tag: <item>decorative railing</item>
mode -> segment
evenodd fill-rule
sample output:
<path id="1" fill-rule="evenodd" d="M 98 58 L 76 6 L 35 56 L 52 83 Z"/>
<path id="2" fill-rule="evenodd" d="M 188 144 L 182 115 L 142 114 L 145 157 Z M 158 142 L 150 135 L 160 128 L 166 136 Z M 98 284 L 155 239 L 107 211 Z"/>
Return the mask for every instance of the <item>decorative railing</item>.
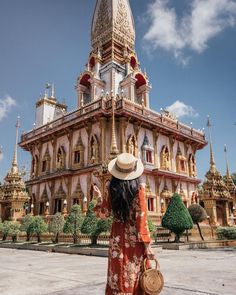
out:
<path id="1" fill-rule="evenodd" d="M 139 115 L 153 123 L 160 126 L 160 128 L 167 128 L 184 135 L 189 136 L 202 141 L 205 141 L 205 134 L 188 126 L 183 124 L 178 121 L 159 113 L 132 102 L 126 98 L 117 96 L 116 99 L 116 111 L 125 110 L 135 115 Z M 31 130 L 27 133 L 23 133 L 21 139 L 22 142 L 32 139 L 36 136 L 48 131 L 53 130 L 57 127 L 63 126 L 67 123 L 70 123 L 78 119 L 82 120 L 90 114 L 96 111 L 101 110 L 106 112 L 110 112 L 112 107 L 112 101 L 111 97 L 102 97 L 86 105 L 79 109 L 73 111 L 51 122 L 36 129 Z"/>

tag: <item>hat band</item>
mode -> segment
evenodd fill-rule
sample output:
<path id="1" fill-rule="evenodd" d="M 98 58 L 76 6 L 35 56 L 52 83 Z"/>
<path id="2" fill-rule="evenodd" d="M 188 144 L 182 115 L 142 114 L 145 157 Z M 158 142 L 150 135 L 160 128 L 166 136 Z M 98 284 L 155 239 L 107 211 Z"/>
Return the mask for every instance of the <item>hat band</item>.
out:
<path id="1" fill-rule="evenodd" d="M 135 165 L 133 168 L 127 169 L 120 168 L 117 164 L 117 161 L 115 164 L 116 170 L 122 173 L 129 173 L 133 172 L 137 170 L 137 166 L 138 160 L 137 162 L 136 160 Z"/>

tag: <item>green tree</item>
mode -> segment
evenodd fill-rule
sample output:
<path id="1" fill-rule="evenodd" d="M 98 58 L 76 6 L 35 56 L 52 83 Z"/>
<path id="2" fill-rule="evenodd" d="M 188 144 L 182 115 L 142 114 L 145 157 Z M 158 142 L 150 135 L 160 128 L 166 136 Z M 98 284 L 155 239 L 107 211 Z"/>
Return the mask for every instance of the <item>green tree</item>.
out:
<path id="1" fill-rule="evenodd" d="M 33 233 L 36 234 L 38 242 L 39 244 L 41 241 L 41 237 L 42 233 L 43 233 L 47 232 L 48 228 L 48 226 L 45 222 L 43 218 L 40 216 L 35 216 L 33 222 L 32 226 L 33 228 Z"/>
<path id="2" fill-rule="evenodd" d="M 62 233 L 64 228 L 65 222 L 64 216 L 60 213 L 58 212 L 53 216 L 52 220 L 49 225 L 49 231 L 53 233 L 54 234 L 54 238 L 53 243 L 56 243 L 56 245 L 59 241 L 59 237 L 60 233 Z"/>
<path id="3" fill-rule="evenodd" d="M 156 230 L 156 226 L 155 226 L 149 216 L 148 221 L 148 226 L 150 233 L 152 233 Z"/>
<path id="4" fill-rule="evenodd" d="M 9 230 L 8 234 L 12 237 L 12 242 L 16 242 L 17 241 L 17 237 L 20 231 L 20 227 L 21 227 L 20 223 L 16 221 L 10 221 L 9 224 Z"/>
<path id="5" fill-rule="evenodd" d="M 234 173 L 231 175 L 234 183 L 236 186 L 236 173 Z"/>
<path id="6" fill-rule="evenodd" d="M 69 214 L 66 220 L 64 228 L 64 232 L 72 234 L 74 244 L 77 244 L 78 240 L 78 236 L 80 232 L 81 227 L 84 219 L 80 206 L 76 204 L 72 206 L 69 212 Z"/>
<path id="7" fill-rule="evenodd" d="M 25 231 L 26 233 L 26 241 L 30 241 L 30 237 L 33 235 L 34 231 L 34 219 L 35 217 L 29 214 L 27 215 L 23 218 L 21 227 L 21 231 Z"/>
<path id="8" fill-rule="evenodd" d="M 178 194 L 174 194 L 171 199 L 165 214 L 162 220 L 162 226 L 169 229 L 171 231 L 175 233 L 175 242 L 180 242 L 180 237 L 184 232 L 186 230 L 190 230 L 193 226 L 193 224 L 192 219 L 187 209 L 182 201 L 180 196 Z"/>
<path id="9" fill-rule="evenodd" d="M 199 223 L 207 219 L 207 214 L 204 208 L 198 204 L 193 204 L 189 206 L 188 210 L 193 221 L 193 223 L 197 225 L 200 236 L 203 241 L 204 239 L 204 238 L 202 234 L 201 229 L 199 225 Z"/>
<path id="10" fill-rule="evenodd" d="M 89 205 L 89 207 L 86 216 L 82 225 L 81 230 L 82 233 L 91 235 L 91 241 L 94 246 L 95 244 L 96 246 L 99 235 L 104 232 L 108 232 L 111 230 L 112 222 L 112 218 L 110 217 L 105 219 L 101 219 L 97 218 L 94 212 L 94 204 L 92 201 Z"/>
<path id="11" fill-rule="evenodd" d="M 2 231 L 3 235 L 2 240 L 4 241 L 6 240 L 8 235 L 9 235 L 10 227 L 10 221 L 4 221 L 3 224 Z"/>
<path id="12" fill-rule="evenodd" d="M 1 218 L 0 219 L 0 233 L 2 233 L 3 228 L 3 224 Z"/>

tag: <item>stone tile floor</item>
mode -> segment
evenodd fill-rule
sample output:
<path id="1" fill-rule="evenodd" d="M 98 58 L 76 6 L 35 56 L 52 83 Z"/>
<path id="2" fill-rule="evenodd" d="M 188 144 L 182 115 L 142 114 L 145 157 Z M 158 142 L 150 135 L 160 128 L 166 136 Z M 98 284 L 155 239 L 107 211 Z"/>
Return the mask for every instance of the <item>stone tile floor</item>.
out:
<path id="1" fill-rule="evenodd" d="M 4 249 L 0 249 L 0 295 L 83 295 L 104 295 L 104 291 L 106 276 L 107 258 L 39 252 L 19 250 Z M 157 254 L 165 280 L 165 287 L 161 295 L 190 295 L 194 294 L 225 295 L 236 295 L 236 250 L 225 249 L 227 250 L 164 251 Z"/>

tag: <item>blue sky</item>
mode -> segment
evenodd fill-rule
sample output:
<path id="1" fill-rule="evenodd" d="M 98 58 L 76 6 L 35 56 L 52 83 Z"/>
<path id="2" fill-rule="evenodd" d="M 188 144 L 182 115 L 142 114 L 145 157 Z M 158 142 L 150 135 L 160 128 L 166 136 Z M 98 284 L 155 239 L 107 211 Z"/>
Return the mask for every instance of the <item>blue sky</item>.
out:
<path id="1" fill-rule="evenodd" d="M 235 0 L 145 0 L 130 0 L 136 24 L 137 37 L 136 42 L 136 49 L 142 68 L 146 69 L 153 87 L 151 94 L 151 105 L 153 109 L 157 110 L 171 106 L 170 110 L 177 112 L 180 120 L 188 124 L 192 122 L 194 127 L 198 129 L 205 127 L 207 114 L 211 115 L 213 127 L 212 131 L 216 164 L 218 169 L 224 173 L 225 169 L 224 144 L 228 145 L 228 155 L 231 171 L 236 172 L 236 125 L 236 4 Z M 35 120 L 35 103 L 42 92 L 46 82 L 55 83 L 57 96 L 59 100 L 65 99 L 70 109 L 76 108 L 76 96 L 74 85 L 79 74 L 84 68 L 90 49 L 90 29 L 95 0 L 86 1 L 82 0 L 0 0 L 0 143 L 3 147 L 3 155 L 0 159 L 0 179 L 5 175 L 11 164 L 15 135 L 15 124 L 17 116 L 21 116 L 21 131 L 31 129 Z M 198 153 L 198 165 L 199 177 L 203 178 L 205 173 L 209 167 L 209 149 L 207 147 Z M 19 150 L 19 158 L 20 166 L 29 164 L 30 160 L 26 152 Z"/>

